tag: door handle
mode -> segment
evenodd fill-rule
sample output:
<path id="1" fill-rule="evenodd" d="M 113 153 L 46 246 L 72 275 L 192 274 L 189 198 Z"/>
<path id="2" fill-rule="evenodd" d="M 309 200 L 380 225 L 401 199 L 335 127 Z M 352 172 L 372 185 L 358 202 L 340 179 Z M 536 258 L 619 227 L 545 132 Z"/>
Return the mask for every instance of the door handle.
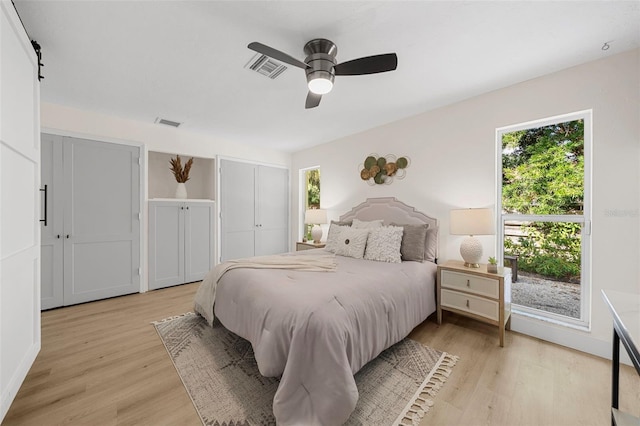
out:
<path id="1" fill-rule="evenodd" d="M 57 239 L 60 239 L 61 237 L 61 236 L 59 233 L 57 236 Z"/>
<path id="2" fill-rule="evenodd" d="M 69 233 L 68 235 L 67 233 L 66 238 L 69 239 L 70 237 Z"/>
<path id="3" fill-rule="evenodd" d="M 47 195 L 48 191 L 48 185 L 46 184 L 45 183 L 44 188 L 43 188 L 38 189 L 42 192 L 44 192 L 44 219 L 40 219 L 40 222 L 44 222 L 44 225 L 46 228 L 47 224 L 47 203 L 48 199 Z"/>

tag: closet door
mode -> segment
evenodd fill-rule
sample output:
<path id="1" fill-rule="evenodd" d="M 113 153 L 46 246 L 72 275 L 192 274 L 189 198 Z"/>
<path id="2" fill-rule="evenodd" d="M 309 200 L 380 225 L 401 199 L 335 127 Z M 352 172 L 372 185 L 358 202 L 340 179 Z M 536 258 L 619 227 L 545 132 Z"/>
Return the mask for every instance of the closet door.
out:
<path id="1" fill-rule="evenodd" d="M 288 218 L 289 206 L 289 178 L 287 169 L 273 167 L 259 166 L 257 170 L 256 215 L 258 226 L 256 231 L 255 246 L 255 256 L 283 253 L 289 251 L 289 222 Z"/>
<path id="2" fill-rule="evenodd" d="M 64 216 L 64 297 L 65 305 L 138 292 L 140 287 L 140 270 L 139 237 L 140 233 L 139 148 L 123 145 L 72 138 L 64 138 L 63 152 L 65 201 Z"/>
<path id="3" fill-rule="evenodd" d="M 149 289 L 157 289 L 184 283 L 185 267 L 184 228 L 185 220 L 185 207 L 184 202 L 175 201 L 149 201 Z"/>
<path id="4" fill-rule="evenodd" d="M 255 173 L 257 166 L 252 164 L 227 160 L 220 160 L 220 199 L 221 219 L 221 261 L 255 256 L 255 233 L 257 225 L 255 218 L 256 205 L 255 200 Z"/>
<path id="5" fill-rule="evenodd" d="M 43 202 L 47 207 L 47 223 L 40 222 L 41 232 L 41 310 L 63 306 L 63 202 L 62 183 L 63 179 L 62 164 L 62 137 L 48 134 L 41 134 L 41 187 L 47 186 L 46 201 L 43 194 Z M 42 214 L 44 218 L 44 207 Z"/>
<path id="6" fill-rule="evenodd" d="M 184 246 L 185 248 L 185 282 L 192 282 L 202 280 L 205 276 L 214 266 L 214 202 L 187 202 L 185 206 Z"/>

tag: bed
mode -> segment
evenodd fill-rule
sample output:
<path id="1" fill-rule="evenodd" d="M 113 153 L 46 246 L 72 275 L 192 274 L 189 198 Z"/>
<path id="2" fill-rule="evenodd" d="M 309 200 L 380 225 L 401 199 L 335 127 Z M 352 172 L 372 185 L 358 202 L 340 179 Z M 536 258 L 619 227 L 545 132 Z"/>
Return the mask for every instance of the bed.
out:
<path id="1" fill-rule="evenodd" d="M 339 425 L 345 422 L 355 407 L 359 395 L 353 375 L 384 350 L 406 337 L 411 330 L 436 310 L 435 287 L 438 229 L 436 220 L 393 198 L 370 198 L 341 217 L 340 222 L 351 222 L 355 225 L 382 219 L 385 225 L 393 224 L 415 225 L 428 229 L 423 240 L 425 262 L 407 261 L 392 263 L 334 255 L 325 249 L 315 249 L 281 255 L 288 260 L 333 259 L 334 270 L 303 271 L 291 269 L 240 267 L 220 272 L 220 264 L 205 278 L 196 297 L 196 311 L 212 322 L 211 313 L 226 328 L 251 342 L 261 375 L 281 378 L 273 403 L 273 410 L 278 425 Z M 203 297 L 207 290 L 213 288 L 213 297 Z"/>

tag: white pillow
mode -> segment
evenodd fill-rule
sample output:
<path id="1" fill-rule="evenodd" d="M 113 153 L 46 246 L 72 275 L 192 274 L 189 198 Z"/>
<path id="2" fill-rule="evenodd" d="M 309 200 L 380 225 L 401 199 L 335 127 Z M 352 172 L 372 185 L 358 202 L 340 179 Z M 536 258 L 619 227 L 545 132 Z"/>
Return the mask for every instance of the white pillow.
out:
<path id="1" fill-rule="evenodd" d="M 361 229 L 367 229 L 378 228 L 383 226 L 383 220 L 363 221 L 357 219 L 353 219 L 352 226 L 352 228 Z"/>
<path id="2" fill-rule="evenodd" d="M 397 263 L 401 263 L 401 251 L 400 251 L 404 229 L 403 227 L 388 226 L 379 228 L 371 229 L 368 237 L 364 259 L 384 262 Z"/>
<path id="3" fill-rule="evenodd" d="M 334 223 L 331 223 L 328 233 L 326 242 L 325 249 L 335 254 L 339 238 L 340 238 L 340 233 L 342 229 L 349 229 L 349 226 L 344 226 L 338 225 Z"/>
<path id="4" fill-rule="evenodd" d="M 369 229 L 355 229 L 351 227 L 343 227 L 339 233 L 339 238 L 337 242 L 335 254 L 354 258 L 358 259 L 362 259 L 364 254 L 367 243 L 367 238 L 369 233 Z"/>

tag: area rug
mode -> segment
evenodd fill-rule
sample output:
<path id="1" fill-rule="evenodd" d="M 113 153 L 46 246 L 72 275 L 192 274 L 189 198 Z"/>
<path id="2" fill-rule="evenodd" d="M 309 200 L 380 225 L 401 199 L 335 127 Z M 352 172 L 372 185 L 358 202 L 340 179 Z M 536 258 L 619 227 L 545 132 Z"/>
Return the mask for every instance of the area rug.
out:
<path id="1" fill-rule="evenodd" d="M 276 425 L 272 410 L 272 402 L 279 383 L 278 379 L 263 377 L 259 372 L 250 343 L 227 330 L 217 322 L 210 328 L 202 317 L 191 312 L 180 316 L 153 323 L 169 354 L 184 385 L 187 390 L 204 425 L 210 426 L 237 426 Z M 359 399 L 356 408 L 345 425 L 416 425 L 433 404 L 432 399 L 448 377 L 458 357 L 428 347 L 410 339 L 405 339 L 386 350 L 360 370 L 355 376 L 359 394 Z"/>

